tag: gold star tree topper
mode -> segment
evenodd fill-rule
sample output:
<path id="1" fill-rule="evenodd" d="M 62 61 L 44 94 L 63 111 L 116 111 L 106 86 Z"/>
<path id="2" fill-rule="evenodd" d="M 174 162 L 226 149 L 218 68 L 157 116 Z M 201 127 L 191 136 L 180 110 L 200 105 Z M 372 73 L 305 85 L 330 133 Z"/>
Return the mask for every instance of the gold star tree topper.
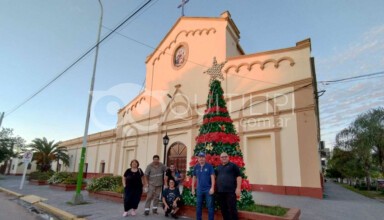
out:
<path id="1" fill-rule="evenodd" d="M 219 64 L 218 65 L 217 61 L 215 56 L 213 59 L 213 65 L 208 70 L 203 73 L 206 74 L 210 75 L 211 79 L 210 78 L 210 83 L 217 79 L 224 80 L 224 79 L 223 75 L 221 71 L 227 61 L 223 62 Z"/>

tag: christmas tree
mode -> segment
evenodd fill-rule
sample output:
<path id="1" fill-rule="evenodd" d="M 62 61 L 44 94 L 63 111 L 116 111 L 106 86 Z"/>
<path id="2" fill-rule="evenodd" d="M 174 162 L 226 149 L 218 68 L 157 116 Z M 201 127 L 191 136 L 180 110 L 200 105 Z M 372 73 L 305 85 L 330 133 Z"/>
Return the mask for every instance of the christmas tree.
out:
<path id="1" fill-rule="evenodd" d="M 196 145 L 194 151 L 194 156 L 192 156 L 189 169 L 187 173 L 188 177 L 184 183 L 185 188 L 183 192 L 183 199 L 185 204 L 195 206 L 196 204 L 196 197 L 191 196 L 192 174 L 193 168 L 198 162 L 198 158 L 196 155 L 200 152 L 206 152 L 206 162 L 212 164 L 215 168 L 221 164 L 220 155 L 222 152 L 226 152 L 229 156 L 231 162 L 237 165 L 240 169 L 242 178 L 241 191 L 241 197 L 237 204 L 239 209 L 241 210 L 254 203 L 250 190 L 250 185 L 245 174 L 245 165 L 239 143 L 240 140 L 227 109 L 223 94 L 221 83 L 217 78 L 222 79 L 221 69 L 225 63 L 217 64 L 216 59 L 214 59 L 213 66 L 204 73 L 211 75 L 210 88 L 207 101 L 207 107 L 203 119 L 203 123 L 199 130 L 199 134 L 196 138 Z M 218 206 L 216 202 L 216 209 Z"/>

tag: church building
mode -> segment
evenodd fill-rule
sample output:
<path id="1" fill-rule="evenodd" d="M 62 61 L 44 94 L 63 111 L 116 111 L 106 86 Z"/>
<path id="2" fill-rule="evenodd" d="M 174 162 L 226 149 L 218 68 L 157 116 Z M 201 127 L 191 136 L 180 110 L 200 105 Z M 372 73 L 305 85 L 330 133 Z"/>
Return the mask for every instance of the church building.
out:
<path id="1" fill-rule="evenodd" d="M 319 143 L 319 121 L 314 60 L 311 56 L 311 40 L 307 39 L 297 42 L 294 46 L 281 49 L 245 54 L 239 43 L 240 33 L 229 12 L 223 12 L 220 17 L 181 17 L 145 61 L 146 69 L 146 82 L 144 91 L 117 112 L 118 121 L 115 129 L 89 135 L 84 169 L 88 177 L 110 174 L 121 175 L 129 166 L 132 159 L 137 159 L 140 163 L 140 167 L 145 168 L 152 160 L 153 155 L 159 155 L 162 162 L 166 158 L 166 165 L 175 164 L 179 170 L 184 172 L 188 169 L 196 142 L 195 139 L 202 124 L 208 95 L 210 76 L 204 73 L 211 67 L 214 59 L 221 65 L 223 77 L 222 86 L 228 110 L 240 138 L 240 148 L 243 153 L 247 175 L 253 190 L 270 192 L 280 194 L 297 195 L 322 198 L 321 169 L 318 149 Z M 63 169 L 72 172 L 78 171 L 82 141 L 82 137 L 64 141 L 61 145 L 67 147 L 70 158 L 70 166 Z M 164 148 L 163 138 L 166 134 L 169 138 L 169 144 Z"/>

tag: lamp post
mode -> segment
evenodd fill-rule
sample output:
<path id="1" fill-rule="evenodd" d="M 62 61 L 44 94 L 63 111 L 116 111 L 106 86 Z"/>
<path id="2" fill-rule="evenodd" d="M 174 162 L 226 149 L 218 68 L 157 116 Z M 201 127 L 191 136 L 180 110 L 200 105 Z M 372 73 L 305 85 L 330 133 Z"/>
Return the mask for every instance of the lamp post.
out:
<path id="1" fill-rule="evenodd" d="M 76 191 L 74 197 L 73 195 L 72 203 L 76 205 L 84 203 L 83 202 L 83 197 L 81 194 L 81 188 L 83 180 L 83 169 L 85 160 L 85 156 L 87 143 L 88 129 L 89 125 L 90 113 L 92 102 L 93 93 L 95 78 L 96 69 L 98 56 L 99 45 L 102 25 L 103 15 L 103 6 L 101 2 L 101 0 L 98 0 L 100 7 L 100 14 L 99 27 L 98 31 L 97 40 L 93 70 L 89 95 L 87 112 L 85 126 L 84 134 L 83 138 L 81 154 L 80 160 L 79 169 L 77 180 Z"/>
<path id="2" fill-rule="evenodd" d="M 164 151 L 163 160 L 163 164 L 166 165 L 166 152 L 167 146 L 169 142 L 169 137 L 167 135 L 167 131 L 165 135 L 163 138 Z"/>
<path id="3" fill-rule="evenodd" d="M 163 164 L 166 165 L 166 154 L 167 146 L 169 142 L 169 137 L 167 135 L 167 131 L 165 135 L 163 138 L 164 151 L 163 156 Z M 159 206 L 161 207 L 163 204 L 162 199 L 161 199 L 159 201 Z M 163 174 L 163 181 L 165 180 L 164 173 Z M 162 190 L 163 191 L 164 189 L 164 185 L 163 183 Z M 161 197 L 161 196 L 160 194 L 160 199 Z"/>

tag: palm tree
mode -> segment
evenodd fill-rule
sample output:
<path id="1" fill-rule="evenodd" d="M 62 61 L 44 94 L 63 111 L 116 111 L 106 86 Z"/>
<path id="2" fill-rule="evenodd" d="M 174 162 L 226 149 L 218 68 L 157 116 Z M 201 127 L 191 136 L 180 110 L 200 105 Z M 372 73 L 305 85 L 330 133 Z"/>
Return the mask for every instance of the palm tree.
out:
<path id="1" fill-rule="evenodd" d="M 57 161 L 61 160 L 62 161 L 64 165 L 69 166 L 69 157 L 66 152 L 68 152 L 67 151 L 66 147 L 60 146 L 58 145 L 61 143 L 52 141 L 48 142 L 48 141 L 45 137 L 43 138 L 37 138 L 33 140 L 31 145 L 30 146 L 31 150 L 34 152 L 33 156 L 32 161 L 36 161 L 37 166 L 40 171 L 42 172 L 46 172 L 51 170 L 51 163 L 56 160 Z"/>

